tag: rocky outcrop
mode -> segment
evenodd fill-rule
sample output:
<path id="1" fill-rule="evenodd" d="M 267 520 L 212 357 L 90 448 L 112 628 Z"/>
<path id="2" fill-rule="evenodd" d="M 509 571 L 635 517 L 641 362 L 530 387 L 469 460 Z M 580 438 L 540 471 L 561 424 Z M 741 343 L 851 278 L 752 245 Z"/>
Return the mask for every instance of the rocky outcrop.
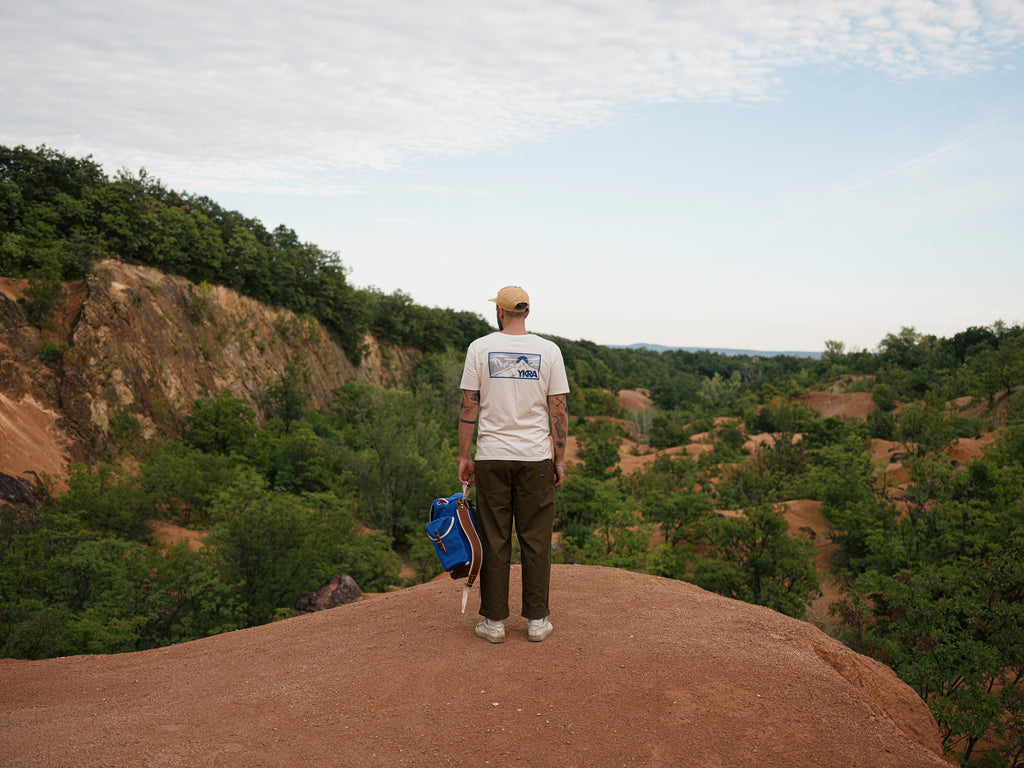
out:
<path id="1" fill-rule="evenodd" d="M 36 501 L 33 495 L 31 486 L 24 479 L 5 474 L 0 472 L 0 502 L 8 502 L 21 505 L 30 508 L 36 508 Z"/>
<path id="2" fill-rule="evenodd" d="M 290 362 L 296 361 L 307 375 L 302 386 L 309 408 L 326 408 L 333 390 L 357 375 L 382 386 L 402 381 L 419 353 L 398 349 L 382 349 L 371 336 L 363 340 L 366 352 L 360 365 L 354 365 L 321 324 L 283 309 L 269 307 L 221 286 L 199 285 L 154 269 L 107 260 L 98 264 L 89 280 L 64 286 L 62 298 L 43 329 L 30 322 L 21 301 L 26 281 L 0 279 L 0 425 L 4 446 L 0 450 L 0 471 L 19 476 L 30 470 L 61 478 L 71 462 L 93 460 L 104 455 L 119 431 L 131 426 L 143 438 L 178 431 L 196 398 L 210 397 L 225 389 L 247 399 L 262 416 L 268 388 L 279 382 Z"/>
<path id="3" fill-rule="evenodd" d="M 362 596 L 362 592 L 352 577 L 348 575 L 333 575 L 324 586 L 317 590 L 300 596 L 293 609 L 293 614 L 297 615 L 319 611 L 358 601 Z"/>

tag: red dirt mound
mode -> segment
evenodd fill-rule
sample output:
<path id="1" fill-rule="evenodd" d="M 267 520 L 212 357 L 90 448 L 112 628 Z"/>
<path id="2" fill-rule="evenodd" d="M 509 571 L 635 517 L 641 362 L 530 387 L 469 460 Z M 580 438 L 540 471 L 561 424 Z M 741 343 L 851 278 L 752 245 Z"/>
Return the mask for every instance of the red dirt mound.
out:
<path id="1" fill-rule="evenodd" d="M 617 399 L 620 406 L 624 409 L 632 411 L 644 411 L 649 409 L 653 404 L 649 390 L 628 390 L 624 389 L 619 391 L 617 395 Z"/>
<path id="2" fill-rule="evenodd" d="M 872 394 L 865 392 L 842 393 L 828 392 L 814 392 L 796 398 L 820 415 L 823 419 L 833 416 L 845 418 L 855 418 L 866 419 L 869 414 L 877 408 L 872 399 Z"/>
<path id="3" fill-rule="evenodd" d="M 685 583 L 607 568 L 559 565 L 553 571 L 553 635 L 541 644 L 527 643 L 523 618 L 510 619 L 506 643 L 493 646 L 473 636 L 475 616 L 458 614 L 460 582 L 438 581 L 282 622 L 153 651 L 102 657 L 85 656 L 39 661 L 0 661 L 0 750 L 4 765 L 24 768 L 70 766 L 436 766 L 534 765 L 543 766 L 774 766 L 943 768 L 937 728 L 924 703 L 885 666 L 856 654 L 807 623 L 712 594 Z M 514 606 L 520 586 L 518 568 L 513 579 Z"/>

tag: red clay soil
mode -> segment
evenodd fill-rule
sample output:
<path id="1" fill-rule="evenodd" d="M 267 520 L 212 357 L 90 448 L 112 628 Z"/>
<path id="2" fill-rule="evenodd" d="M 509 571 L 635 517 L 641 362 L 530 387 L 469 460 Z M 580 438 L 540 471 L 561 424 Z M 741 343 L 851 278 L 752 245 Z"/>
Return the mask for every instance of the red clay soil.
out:
<path id="1" fill-rule="evenodd" d="M 580 766 L 813 766 L 820 768 L 942 767 L 937 727 L 923 702 L 886 667 L 853 652 L 810 625 L 761 608 L 714 595 L 686 583 L 602 567 L 556 565 L 553 572 L 552 617 L 556 632 L 541 644 L 527 642 L 524 619 L 510 618 L 506 643 L 494 646 L 474 636 L 476 593 L 465 616 L 458 611 L 461 582 L 441 580 L 273 624 L 152 651 L 109 656 L 82 656 L 40 661 L 0 661 L 0 763 L 9 768 L 213 766 Z M 519 569 L 513 577 L 513 606 L 518 605 Z"/>
<path id="2" fill-rule="evenodd" d="M 194 551 L 198 551 L 203 547 L 207 532 L 189 529 L 166 521 L 158 520 L 152 520 L 148 522 L 152 529 L 153 537 L 158 543 L 167 546 L 172 546 L 182 540 L 187 541 L 189 548 Z"/>
<path id="3" fill-rule="evenodd" d="M 27 472 L 32 469 L 40 475 L 48 475 L 54 480 L 54 490 L 63 490 L 68 469 L 65 441 L 58 426 L 59 414 L 42 407 L 29 395 L 17 402 L 0 392 L 0 472 L 26 478 L 31 484 L 36 479 Z M 3 350 L 0 344 L 0 363 L 3 359 Z"/>
<path id="4" fill-rule="evenodd" d="M 855 418 L 866 419 L 869 414 L 877 408 L 872 399 L 872 395 L 867 392 L 841 393 L 830 392 L 813 392 L 796 398 L 818 413 L 820 417 L 825 418 L 836 416 L 844 418 Z"/>
<path id="5" fill-rule="evenodd" d="M 653 404 L 649 390 L 644 389 L 640 390 L 631 390 L 623 389 L 618 392 L 617 397 L 617 401 L 621 408 L 630 411 L 644 411 L 650 408 Z"/>

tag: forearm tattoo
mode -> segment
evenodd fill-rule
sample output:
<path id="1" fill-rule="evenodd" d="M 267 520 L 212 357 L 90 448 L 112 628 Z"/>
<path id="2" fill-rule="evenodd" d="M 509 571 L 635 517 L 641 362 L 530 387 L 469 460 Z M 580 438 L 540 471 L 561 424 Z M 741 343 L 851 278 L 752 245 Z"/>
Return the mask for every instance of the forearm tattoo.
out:
<path id="1" fill-rule="evenodd" d="M 480 397 L 479 391 L 469 391 L 463 390 L 463 399 L 461 408 L 462 412 L 460 415 L 460 422 L 467 424 L 476 424 L 478 413 Z M 471 419 L 465 417 L 470 415 L 475 417 Z"/>
<path id="2" fill-rule="evenodd" d="M 563 394 L 552 396 L 551 408 L 552 412 L 552 424 L 555 452 L 556 459 L 561 459 L 564 455 L 567 438 L 568 417 L 567 410 L 567 397 Z"/>

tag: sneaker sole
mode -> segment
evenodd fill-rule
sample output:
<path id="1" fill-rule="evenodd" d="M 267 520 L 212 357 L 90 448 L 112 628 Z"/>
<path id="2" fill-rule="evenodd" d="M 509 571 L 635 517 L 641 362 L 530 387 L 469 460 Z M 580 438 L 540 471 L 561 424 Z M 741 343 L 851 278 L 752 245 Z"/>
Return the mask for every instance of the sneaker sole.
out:
<path id="1" fill-rule="evenodd" d="M 536 634 L 528 634 L 528 640 L 531 642 L 541 642 L 547 638 L 553 631 L 553 627 L 548 629 L 544 632 Z"/>
<path id="2" fill-rule="evenodd" d="M 504 632 L 499 635 L 490 635 L 482 632 L 477 629 L 476 631 L 476 635 L 481 638 L 486 640 L 491 643 L 495 644 L 499 644 L 505 642 L 505 636 Z"/>

